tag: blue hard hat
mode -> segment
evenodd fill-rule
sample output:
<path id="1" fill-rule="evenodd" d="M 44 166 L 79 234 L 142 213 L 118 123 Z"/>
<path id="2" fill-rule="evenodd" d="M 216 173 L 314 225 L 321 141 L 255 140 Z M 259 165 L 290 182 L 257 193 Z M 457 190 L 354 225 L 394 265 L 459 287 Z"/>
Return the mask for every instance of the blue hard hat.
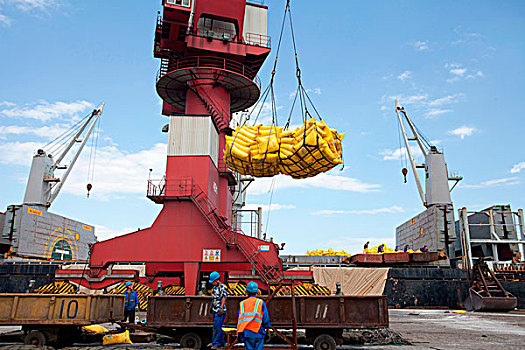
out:
<path id="1" fill-rule="evenodd" d="M 210 283 L 212 283 L 220 278 L 220 276 L 218 272 L 217 271 L 213 271 L 210 275 L 209 280 Z"/>
<path id="2" fill-rule="evenodd" d="M 128 287 L 134 284 L 132 283 L 134 282 L 129 281 L 128 280 L 125 284 L 126 287 Z"/>
<path id="3" fill-rule="evenodd" d="M 253 293 L 257 293 L 259 290 L 257 283 L 256 283 L 252 281 L 248 283 L 247 288 L 246 287 L 247 292 Z"/>

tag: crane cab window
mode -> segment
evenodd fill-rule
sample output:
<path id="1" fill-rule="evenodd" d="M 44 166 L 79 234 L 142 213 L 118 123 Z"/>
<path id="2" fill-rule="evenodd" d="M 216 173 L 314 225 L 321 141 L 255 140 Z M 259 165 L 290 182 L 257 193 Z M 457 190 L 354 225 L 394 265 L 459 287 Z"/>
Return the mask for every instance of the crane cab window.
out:
<path id="1" fill-rule="evenodd" d="M 166 3 L 172 5 L 187 7 L 190 7 L 190 0 L 166 0 Z"/>
<path id="2" fill-rule="evenodd" d="M 233 41 L 236 36 L 236 27 L 234 23 L 220 19 L 202 16 L 198 21 L 197 26 L 198 33 L 203 36 L 224 40 Z"/>

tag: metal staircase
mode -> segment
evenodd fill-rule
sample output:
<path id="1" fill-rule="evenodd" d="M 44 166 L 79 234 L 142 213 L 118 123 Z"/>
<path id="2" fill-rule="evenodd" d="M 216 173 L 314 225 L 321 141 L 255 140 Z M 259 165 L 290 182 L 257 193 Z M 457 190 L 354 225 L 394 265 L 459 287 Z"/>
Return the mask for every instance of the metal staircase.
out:
<path id="1" fill-rule="evenodd" d="M 218 128 L 221 131 L 225 129 L 229 126 L 226 122 L 229 119 L 226 112 L 224 111 L 214 103 L 212 98 L 201 88 L 193 81 L 193 83 L 189 85 L 190 89 L 196 94 L 205 106 L 210 113 Z"/>
<path id="2" fill-rule="evenodd" d="M 231 231 L 230 227 L 226 221 L 226 219 L 218 214 L 218 210 L 203 191 L 197 185 L 192 185 L 191 193 L 189 197 L 199 209 L 209 223 L 228 246 L 234 247 L 238 248 L 245 257 L 253 266 L 257 274 L 259 274 L 266 284 L 278 282 L 282 279 L 281 271 L 273 265 L 259 253 L 259 247 L 248 237 L 236 237 L 238 233 Z"/>

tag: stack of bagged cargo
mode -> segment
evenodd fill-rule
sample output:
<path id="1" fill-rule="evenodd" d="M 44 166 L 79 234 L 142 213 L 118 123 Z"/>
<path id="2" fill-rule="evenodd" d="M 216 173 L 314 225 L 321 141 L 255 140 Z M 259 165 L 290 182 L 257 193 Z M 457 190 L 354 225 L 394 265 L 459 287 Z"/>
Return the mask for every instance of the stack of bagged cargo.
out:
<path id="1" fill-rule="evenodd" d="M 243 175 L 251 175 L 257 177 L 270 177 L 280 173 L 299 179 L 315 176 L 320 173 L 328 171 L 337 165 L 343 163 L 342 156 L 342 141 L 345 133 L 339 133 L 334 129 L 330 129 L 323 120 L 317 121 L 313 117 L 295 130 L 284 130 L 280 127 L 272 126 L 244 126 L 236 129 L 232 136 L 226 136 L 226 145 L 224 153 L 224 159 L 227 166 L 231 169 Z"/>
<path id="2" fill-rule="evenodd" d="M 307 251 L 305 255 L 308 256 L 348 256 L 352 255 L 348 253 L 344 250 L 340 251 L 333 250 L 331 247 L 327 250 L 317 249 L 312 251 L 308 250 Z"/>
<path id="3" fill-rule="evenodd" d="M 395 250 L 383 244 L 383 252 L 379 252 L 379 247 L 380 245 L 372 247 L 373 248 L 366 248 L 364 249 L 362 254 L 374 254 L 393 253 L 402 253 L 405 251 L 399 250 Z M 409 249 L 408 248 L 407 253 L 414 253 L 413 249 Z M 417 249 L 416 253 L 421 253 L 421 251 Z"/>
<path id="4" fill-rule="evenodd" d="M 226 136 L 226 145 L 224 153 L 224 159 L 227 166 L 231 169 L 243 175 L 250 175 L 258 177 L 269 177 L 279 174 L 279 138 L 281 134 L 282 128 L 271 126 L 248 126 L 238 127 L 232 136 Z"/>
<path id="5" fill-rule="evenodd" d="M 324 121 L 315 121 L 313 117 L 301 127 L 293 131 L 286 131 L 282 133 L 280 153 L 280 172 L 297 179 L 311 177 L 323 172 L 327 172 L 337 165 L 343 163 L 342 156 L 342 140 L 344 137 L 344 133 L 339 133 L 334 129 L 330 129 Z"/>

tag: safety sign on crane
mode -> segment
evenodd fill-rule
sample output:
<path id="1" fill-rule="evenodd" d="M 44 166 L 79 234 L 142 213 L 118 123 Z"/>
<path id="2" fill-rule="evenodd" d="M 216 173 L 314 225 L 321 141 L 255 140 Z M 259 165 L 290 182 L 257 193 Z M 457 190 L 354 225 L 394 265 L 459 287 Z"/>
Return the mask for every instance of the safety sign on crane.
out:
<path id="1" fill-rule="evenodd" d="M 219 249 L 203 249 L 203 262 L 220 262 L 221 260 L 221 250 Z"/>

